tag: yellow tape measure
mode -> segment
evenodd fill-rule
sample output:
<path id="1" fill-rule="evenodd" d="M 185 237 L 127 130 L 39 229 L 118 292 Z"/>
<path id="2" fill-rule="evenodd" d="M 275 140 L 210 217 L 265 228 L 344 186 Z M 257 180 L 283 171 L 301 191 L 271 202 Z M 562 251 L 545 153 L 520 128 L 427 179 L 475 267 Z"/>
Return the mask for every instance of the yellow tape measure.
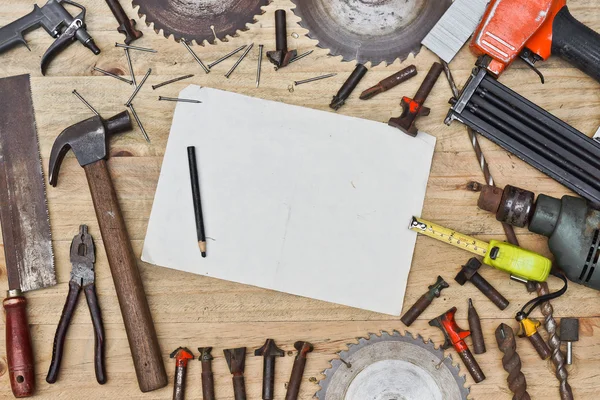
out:
<path id="1" fill-rule="evenodd" d="M 483 263 L 504 271 L 521 278 L 529 280 L 542 282 L 546 280 L 550 273 L 552 265 L 551 260 L 538 254 L 510 244 L 493 240 L 488 243 L 428 221 L 413 216 L 409 229 L 464 250 L 468 251 L 479 256 L 483 257 Z"/>

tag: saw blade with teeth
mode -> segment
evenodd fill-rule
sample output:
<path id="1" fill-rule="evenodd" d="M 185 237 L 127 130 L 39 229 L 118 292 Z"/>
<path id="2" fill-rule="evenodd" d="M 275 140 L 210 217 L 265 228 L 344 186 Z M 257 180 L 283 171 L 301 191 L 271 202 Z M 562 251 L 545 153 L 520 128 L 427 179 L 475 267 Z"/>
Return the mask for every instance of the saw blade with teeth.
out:
<path id="1" fill-rule="evenodd" d="M 331 360 L 331 368 L 323 372 L 326 378 L 319 382 L 321 388 L 315 395 L 320 400 L 354 400 L 375 399 L 437 400 L 466 400 L 470 392 L 464 385 L 466 381 L 465 375 L 459 377 L 459 367 L 454 365 L 450 356 L 444 358 L 444 351 L 440 347 L 436 348 L 431 340 L 425 341 L 419 334 L 415 339 L 408 331 L 405 336 L 395 331 L 391 334 L 382 331 L 381 335 L 370 334 L 368 338 L 358 338 L 358 344 L 350 344 L 347 350 L 339 353 L 339 359 Z"/>
<path id="2" fill-rule="evenodd" d="M 382 0 L 375 1 L 353 0 L 291 0 L 297 6 L 292 10 L 302 20 L 298 23 L 309 31 L 308 37 L 319 41 L 318 46 L 329 50 L 331 55 L 341 55 L 344 61 L 356 60 L 361 63 L 371 62 L 373 66 L 385 62 L 391 65 L 398 57 L 402 62 L 411 54 L 419 54 L 421 42 L 442 16 L 451 4 L 452 0 Z"/>
<path id="3" fill-rule="evenodd" d="M 147 26 L 153 24 L 156 34 L 162 31 L 164 36 L 168 38 L 172 35 L 177 42 L 184 38 L 188 43 L 194 41 L 199 44 L 205 42 L 214 43 L 216 39 L 223 40 L 228 36 L 234 36 L 238 30 L 242 31 L 247 30 L 247 24 L 255 23 L 255 16 L 263 13 L 262 7 L 268 5 L 271 0 L 132 0 L 134 8 L 139 6 L 138 13 L 140 17 L 145 16 Z"/>

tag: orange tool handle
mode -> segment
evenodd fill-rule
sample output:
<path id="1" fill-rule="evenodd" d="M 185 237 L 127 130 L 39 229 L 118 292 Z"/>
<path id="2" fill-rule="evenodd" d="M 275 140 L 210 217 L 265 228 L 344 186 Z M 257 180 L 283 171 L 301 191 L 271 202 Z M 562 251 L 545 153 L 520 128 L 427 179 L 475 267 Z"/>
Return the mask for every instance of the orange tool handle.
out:
<path id="1" fill-rule="evenodd" d="M 33 396 L 35 389 L 35 384 L 34 361 L 26 309 L 27 302 L 24 296 L 18 295 L 8 297 L 3 301 L 6 317 L 6 346 L 9 374 L 9 378 L 12 390 L 15 397 L 19 398 Z"/>

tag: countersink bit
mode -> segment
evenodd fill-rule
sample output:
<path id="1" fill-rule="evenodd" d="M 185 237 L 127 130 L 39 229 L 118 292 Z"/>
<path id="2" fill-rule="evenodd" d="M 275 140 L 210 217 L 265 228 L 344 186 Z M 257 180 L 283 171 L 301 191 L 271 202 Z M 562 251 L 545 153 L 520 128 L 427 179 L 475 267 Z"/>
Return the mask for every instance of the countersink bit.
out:
<path id="1" fill-rule="evenodd" d="M 562 318 L 560 322 L 560 340 L 567 343 L 567 347 L 566 360 L 567 365 L 572 365 L 572 343 L 579 340 L 579 320 L 576 318 Z"/>
<path id="2" fill-rule="evenodd" d="M 227 54 L 223 56 L 217 60 L 209 64 L 208 65 L 209 70 L 210 69 L 225 60 L 229 58 L 243 49 L 246 48 L 246 45 L 243 45 L 234 50 Z"/>
<path id="3" fill-rule="evenodd" d="M 256 85 L 257 89 L 259 87 L 261 74 L 262 64 L 263 53 L 264 49 L 264 45 L 261 44 L 257 47 L 259 47 L 258 60 L 257 66 Z"/>
<path id="4" fill-rule="evenodd" d="M 186 41 L 185 39 L 182 39 L 181 42 L 188 51 L 199 65 L 200 65 L 207 75 L 210 71 L 202 61 L 196 54 Z"/>
<path id="5" fill-rule="evenodd" d="M 521 361 L 516 349 L 516 342 L 512 328 L 505 324 L 500 324 L 496 330 L 495 335 L 498 346 L 500 350 L 504 354 L 502 358 L 502 363 L 504 368 L 509 374 L 507 380 L 509 388 L 514 393 L 513 400 L 530 400 L 530 396 L 527 391 L 527 384 L 526 379 L 521 370 Z"/>
<path id="6" fill-rule="evenodd" d="M 507 309 L 509 301 L 503 296 L 484 278 L 477 272 L 482 263 L 478 259 L 473 257 L 462 268 L 455 278 L 455 281 L 462 286 L 468 281 L 472 283 L 501 310 Z"/>
<path id="7" fill-rule="evenodd" d="M 564 357 L 560 349 L 560 340 L 557 334 L 557 323 L 553 316 L 553 308 L 550 302 L 545 302 L 540 306 L 541 311 L 545 318 L 544 325 L 549 336 L 548 343 L 552 351 L 551 359 L 555 367 L 555 374 L 559 382 L 560 400 L 573 400 L 573 395 L 571 387 L 568 381 L 568 371 L 566 370 Z M 539 296 L 547 295 L 550 293 L 547 282 L 539 282 L 537 288 L 537 292 Z"/>
<path id="8" fill-rule="evenodd" d="M 298 353 L 295 359 L 287 389 L 285 400 L 297 400 L 298 397 L 307 360 L 307 354 L 313 351 L 314 347 L 311 343 L 302 341 L 297 341 L 294 345 Z"/>
<path id="9" fill-rule="evenodd" d="M 538 330 L 540 322 L 525 317 L 524 314 L 518 313 L 515 319 L 520 323 L 521 331 L 519 336 L 523 337 L 527 337 L 538 354 L 542 360 L 547 360 L 551 355 L 550 349 L 540 334 Z"/>
<path id="10" fill-rule="evenodd" d="M 252 48 L 253 48 L 254 44 L 255 43 L 251 43 L 242 54 L 236 62 L 231 68 L 225 75 L 226 78 L 229 78 L 230 76 L 244 59 Z"/>
<path id="11" fill-rule="evenodd" d="M 95 71 L 99 72 L 107 76 L 109 76 L 131 85 L 133 85 L 133 81 L 130 80 L 120 76 L 96 67 L 91 68 Z"/>
<path id="12" fill-rule="evenodd" d="M 381 93 L 385 92 L 406 81 L 417 75 L 417 71 L 416 66 L 412 65 L 386 78 L 381 81 L 376 85 L 362 92 L 360 96 L 360 100 L 367 100 L 372 98 Z"/>
<path id="13" fill-rule="evenodd" d="M 343 106 L 348 98 L 364 76 L 365 76 L 368 70 L 363 64 L 358 63 L 354 70 L 342 86 L 338 92 L 333 98 L 332 102 L 330 104 L 330 108 L 337 110 Z"/>
<path id="14" fill-rule="evenodd" d="M 267 58 L 278 68 L 286 67 L 289 63 L 297 54 L 297 50 L 288 50 L 287 43 L 287 32 L 286 11 L 281 9 L 275 10 L 276 50 L 267 52 Z"/>
<path id="15" fill-rule="evenodd" d="M 137 87 L 137 84 L 135 76 L 131 58 L 129 51 L 129 49 L 125 48 L 124 50 L 126 57 L 127 62 L 130 73 L 131 81 L 132 81 L 134 86 Z"/>
<path id="16" fill-rule="evenodd" d="M 155 90 L 159 88 L 167 85 L 173 83 L 186 79 L 193 77 L 195 76 L 192 74 L 188 74 L 190 75 L 187 75 L 179 77 L 160 83 L 156 85 L 152 85 L 153 90 Z"/>
<path id="17" fill-rule="evenodd" d="M 264 345 L 260 348 L 255 350 L 254 355 L 264 357 L 263 366 L 263 375 L 262 398 L 264 400 L 274 400 L 275 364 L 276 357 L 283 357 L 286 353 L 277 347 L 273 339 L 267 339 Z"/>
<path id="18" fill-rule="evenodd" d="M 89 102 L 88 102 L 74 89 L 72 93 L 85 105 L 92 111 L 95 115 L 100 116 L 100 115 Z"/>
<path id="19" fill-rule="evenodd" d="M 137 85 L 134 91 L 129 99 L 125 104 L 126 107 L 129 107 L 133 100 L 139 92 L 148 78 L 152 71 L 150 67 L 142 80 L 139 85 Z"/>
<path id="20" fill-rule="evenodd" d="M 115 47 L 118 47 L 126 49 L 135 50 L 140 51 L 153 53 L 157 53 L 157 51 L 153 49 L 149 48 L 146 48 L 137 46 L 127 45 L 119 43 L 115 43 Z"/>
<path id="21" fill-rule="evenodd" d="M 449 287 L 449 284 L 439 275 L 435 284 L 428 286 L 428 292 L 421 296 L 413 306 L 401 317 L 401 321 L 408 327 L 430 306 L 434 298 L 438 297 L 439 299 L 442 290 Z"/>
<path id="22" fill-rule="evenodd" d="M 195 358 L 192 352 L 188 349 L 183 347 L 179 347 L 174 351 L 170 354 L 170 358 L 175 358 L 176 364 L 176 368 L 174 380 L 173 400 L 184 400 L 185 396 L 186 374 L 188 361 Z"/>
<path id="23" fill-rule="evenodd" d="M 212 362 L 213 358 L 211 354 L 212 347 L 203 347 L 198 349 L 200 354 L 198 359 L 201 363 L 202 369 L 201 378 L 202 382 L 202 386 L 203 400 L 215 400 L 214 380 L 214 376 L 212 370 Z"/>
<path id="24" fill-rule="evenodd" d="M 298 81 L 294 81 L 294 83 L 296 86 L 312 82 L 320 80 L 329 78 L 337 75 L 337 73 L 331 73 L 329 74 L 323 75 Z"/>
<path id="25" fill-rule="evenodd" d="M 476 354 L 483 354 L 486 352 L 486 348 L 480 319 L 478 314 L 476 310 L 473 305 L 472 299 L 469 298 L 468 303 L 468 318 L 469 328 L 471 332 L 471 336 L 473 345 L 473 352 Z"/>
<path id="26" fill-rule="evenodd" d="M 246 400 L 246 394 L 244 374 L 245 364 L 246 350 L 245 346 L 240 348 L 230 349 L 223 350 L 230 371 L 233 376 L 232 377 L 234 392 L 234 400 Z"/>

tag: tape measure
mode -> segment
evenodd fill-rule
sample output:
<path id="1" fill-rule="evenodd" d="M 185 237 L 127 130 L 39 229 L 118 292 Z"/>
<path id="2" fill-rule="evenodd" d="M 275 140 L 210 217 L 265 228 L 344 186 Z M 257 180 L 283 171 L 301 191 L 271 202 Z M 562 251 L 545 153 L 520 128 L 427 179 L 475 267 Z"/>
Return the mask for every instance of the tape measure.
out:
<path id="1" fill-rule="evenodd" d="M 483 263 L 521 278 L 532 281 L 545 282 L 549 275 L 552 267 L 552 261 L 541 255 L 508 243 L 493 240 L 488 243 L 428 221 L 415 217 L 413 217 L 409 228 L 414 231 L 464 250 L 468 251 L 479 256 L 483 257 Z"/>

